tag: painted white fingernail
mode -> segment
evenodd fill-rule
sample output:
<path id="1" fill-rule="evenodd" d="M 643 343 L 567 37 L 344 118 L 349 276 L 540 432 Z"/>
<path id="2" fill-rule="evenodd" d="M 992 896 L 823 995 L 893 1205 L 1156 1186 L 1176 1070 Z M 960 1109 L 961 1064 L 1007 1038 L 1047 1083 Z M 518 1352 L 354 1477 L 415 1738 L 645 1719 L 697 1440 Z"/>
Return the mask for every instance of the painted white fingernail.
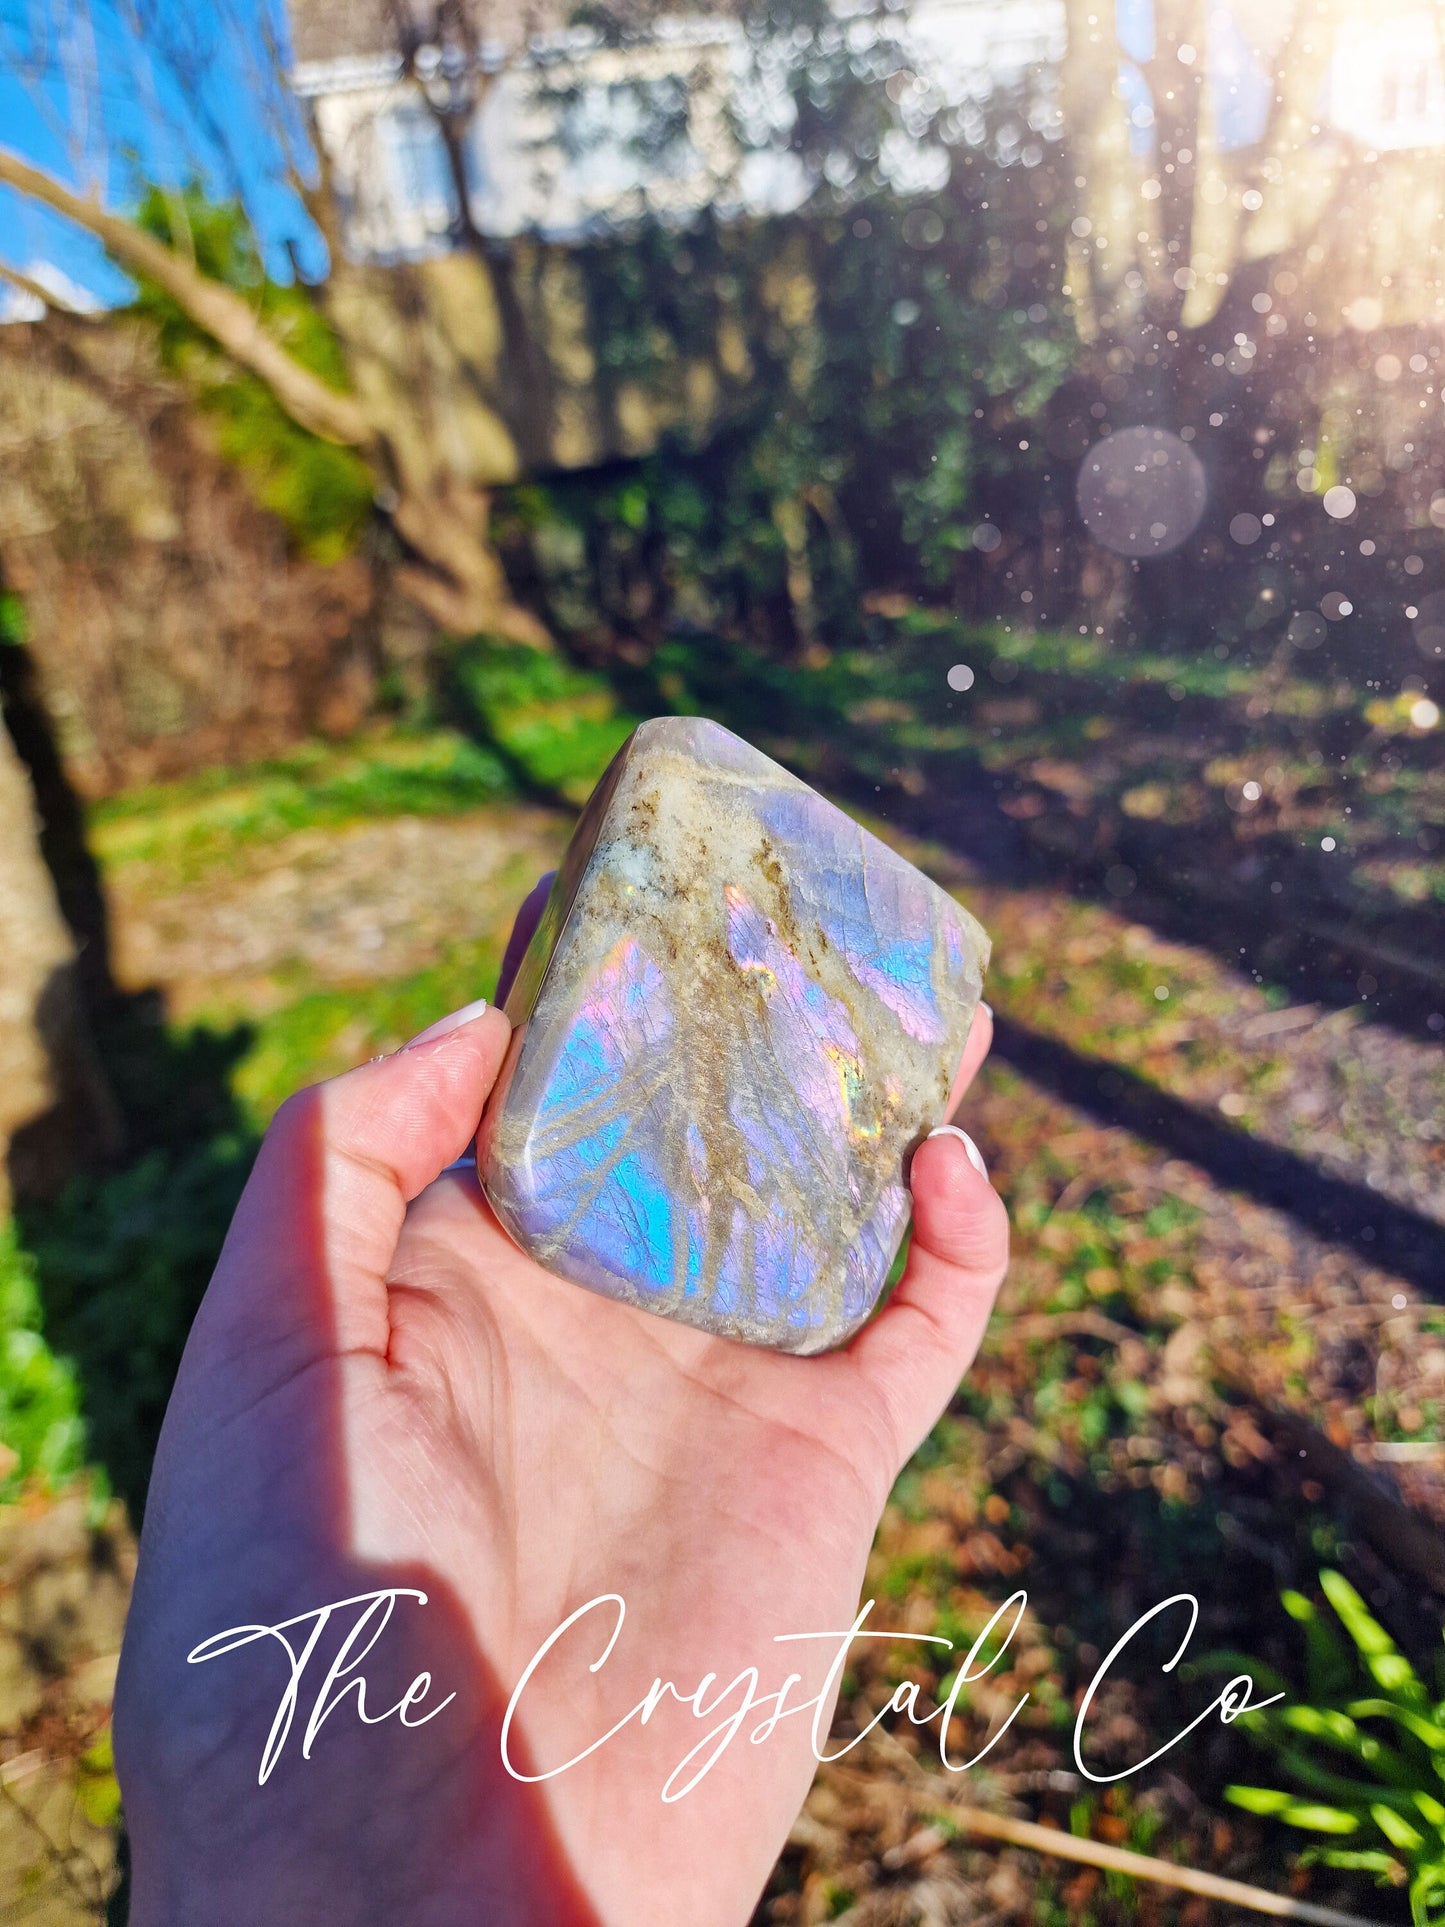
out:
<path id="1" fill-rule="evenodd" d="M 930 1138 L 949 1136 L 956 1138 L 963 1144 L 966 1154 L 976 1170 L 987 1178 L 987 1168 L 985 1162 L 974 1141 L 959 1127 L 950 1124 L 946 1124 L 935 1128 L 929 1134 Z"/>
<path id="2" fill-rule="evenodd" d="M 409 1049 L 440 1038 L 483 1014 L 489 1007 L 487 999 L 478 999 L 445 1016 L 412 1038 L 404 1048 Z"/>

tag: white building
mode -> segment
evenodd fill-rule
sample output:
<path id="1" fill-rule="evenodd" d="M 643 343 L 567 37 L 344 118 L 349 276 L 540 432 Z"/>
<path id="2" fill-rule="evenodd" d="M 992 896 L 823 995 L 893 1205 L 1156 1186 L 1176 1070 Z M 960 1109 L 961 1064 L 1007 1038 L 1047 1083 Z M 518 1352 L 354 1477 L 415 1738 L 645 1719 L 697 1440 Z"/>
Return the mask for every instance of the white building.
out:
<path id="1" fill-rule="evenodd" d="M 687 20 L 643 45 L 624 49 L 604 47 L 583 34 L 555 34 L 516 50 L 487 50 L 482 99 L 465 140 L 465 166 L 471 219 L 483 234 L 502 236 L 533 229 L 561 239 L 577 236 L 601 219 L 644 208 L 685 210 L 706 204 L 729 154 L 722 113 L 737 32 L 730 22 Z M 311 106 L 317 137 L 326 150 L 346 221 L 347 243 L 361 257 L 383 260 L 416 258 L 446 246 L 454 224 L 454 176 L 435 117 L 396 56 L 380 52 L 297 62 L 292 85 Z M 658 128 L 676 129 L 674 139 L 656 141 Z"/>
<path id="2" fill-rule="evenodd" d="M 482 100 L 466 138 L 465 167 L 471 216 L 480 232 L 500 237 L 526 230 L 566 239 L 641 211 L 685 213 L 712 202 L 765 213 L 794 205 L 804 189 L 798 166 L 785 152 L 738 152 L 731 117 L 775 111 L 756 84 L 767 66 L 723 2 L 716 11 L 661 18 L 625 46 L 515 12 L 488 16 L 496 36 L 481 50 Z M 404 77 L 387 0 L 292 0 L 295 89 L 309 104 L 341 198 L 350 250 L 382 262 L 416 258 L 444 249 L 455 227 L 453 170 L 419 84 Z M 1338 21 L 1321 100 L 1322 122 L 1376 152 L 1445 145 L 1445 16 L 1418 0 L 1384 0 L 1371 14 L 1345 13 Z M 1041 124 L 1056 114 L 1056 81 L 1066 46 L 1065 0 L 916 0 L 897 16 L 896 34 L 932 98 L 965 107 L 996 88 L 1030 82 Z M 1284 0 L 1236 0 L 1213 11 L 1208 49 L 1220 145 L 1247 148 L 1263 130 L 1274 88 L 1271 66 L 1293 13 Z M 1151 0 L 1128 0 L 1119 13 L 1125 109 L 1148 96 L 1139 60 L 1153 37 Z M 945 154 L 906 142 L 883 159 L 902 187 L 929 188 L 947 171 Z"/>
<path id="3" fill-rule="evenodd" d="M 1445 144 L 1445 14 L 1422 6 L 1343 18 L 1339 25 L 1326 82 L 1326 112 L 1331 123 L 1367 148 L 1380 152 L 1433 148 Z"/>
<path id="4" fill-rule="evenodd" d="M 758 73 L 737 20 L 720 11 L 658 19 L 644 39 L 612 47 L 593 34 L 557 28 L 526 32 L 519 21 L 482 50 L 482 100 L 467 134 L 465 163 L 471 217 L 481 233 L 500 237 L 530 229 L 554 238 L 574 238 L 599 224 L 644 211 L 685 213 L 718 201 L 761 213 L 796 205 L 804 186 L 797 163 L 786 152 L 739 152 L 732 117 L 775 111 L 757 87 Z M 416 81 L 405 78 L 383 6 L 360 0 L 293 0 L 294 88 L 310 107 L 343 208 L 348 246 L 359 257 L 383 261 L 414 259 L 444 249 L 455 226 L 453 173 L 438 127 Z M 922 0 L 897 27 L 918 72 L 952 102 L 981 97 L 998 84 L 1057 69 L 1064 45 L 1064 0 Z M 911 185 L 927 185 L 927 167 L 918 175 L 899 157 L 900 176 Z"/>

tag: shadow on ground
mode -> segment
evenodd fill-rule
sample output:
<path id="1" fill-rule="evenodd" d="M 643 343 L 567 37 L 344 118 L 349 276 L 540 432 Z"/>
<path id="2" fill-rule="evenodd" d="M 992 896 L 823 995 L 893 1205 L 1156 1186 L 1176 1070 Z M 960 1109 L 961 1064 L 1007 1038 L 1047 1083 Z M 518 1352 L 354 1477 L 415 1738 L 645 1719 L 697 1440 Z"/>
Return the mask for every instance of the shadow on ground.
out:
<path id="1" fill-rule="evenodd" d="M 57 1065 L 57 1088 L 70 1095 L 63 1115 L 38 1121 L 37 1132 L 65 1128 L 70 1141 L 38 1161 L 25 1131 L 17 1134 L 10 1160 L 19 1238 L 36 1263 L 47 1343 L 73 1360 L 79 1376 L 89 1459 L 101 1465 L 138 1524 L 156 1438 L 183 1345 L 255 1151 L 256 1139 L 231 1093 L 231 1071 L 251 1040 L 249 1027 L 177 1035 L 168 1029 L 159 993 L 126 994 L 117 987 L 111 965 L 109 918 L 98 868 L 87 844 L 83 806 L 69 783 L 26 651 L 13 645 L 0 651 L 0 692 L 6 725 L 29 772 L 41 822 L 40 844 L 78 955 L 61 1033 L 41 1032 Z M 103 1109 L 105 1129 L 86 1130 L 77 1110 Z M 78 1090 L 68 1060 L 82 1056 L 89 1081 Z M 81 1170 L 57 1185 L 54 1170 L 78 1158 Z"/>
<path id="2" fill-rule="evenodd" d="M 1353 810 L 1360 855 L 1419 860 L 1432 831 L 1414 822 L 1409 801 L 1439 755 L 1428 741 L 1388 747 L 1356 711 L 1304 717 L 1258 710 L 1241 696 L 1192 694 L 1156 680 L 1093 680 L 1024 668 L 975 634 L 966 643 L 978 683 L 964 696 L 950 692 L 944 672 L 965 641 L 943 624 L 937 634 L 901 634 L 878 651 L 887 673 L 865 682 L 835 661 L 814 671 L 703 637 L 668 643 L 646 666 L 613 672 L 626 699 L 644 714 L 695 705 L 745 734 L 775 745 L 813 781 L 923 837 L 945 844 L 991 882 L 1047 882 L 1102 902 L 1287 987 L 1293 999 L 1368 1006 L 1407 1030 L 1421 1032 L 1445 1007 L 1445 972 L 1438 959 L 1439 902 L 1406 903 L 1363 876 L 1361 863 L 1329 855 L 1317 837 L 1251 823 L 1247 842 L 1210 767 L 1247 754 L 1262 771 L 1274 757 L 1310 772 L 1291 795 L 1302 811 L 1314 794 Z M 1334 773 L 1344 762 L 1378 755 L 1392 786 L 1374 792 Z M 1147 788 L 1163 818 L 1134 815 L 1124 802 Z"/>

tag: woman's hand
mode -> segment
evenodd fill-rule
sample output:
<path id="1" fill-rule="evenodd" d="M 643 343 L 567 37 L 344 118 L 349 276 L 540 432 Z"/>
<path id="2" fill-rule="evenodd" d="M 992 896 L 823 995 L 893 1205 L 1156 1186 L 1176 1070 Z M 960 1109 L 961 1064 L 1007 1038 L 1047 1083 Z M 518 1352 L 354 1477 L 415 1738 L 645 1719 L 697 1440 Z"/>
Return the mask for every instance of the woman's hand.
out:
<path id="1" fill-rule="evenodd" d="M 569 1771 L 537 1784 L 511 1777 L 500 1756 L 502 1714 L 529 1660 L 567 1616 L 602 1594 L 622 1595 L 627 1616 L 606 1663 L 591 1672 L 616 1624 L 616 1608 L 599 1608 L 562 1640 L 525 1688 L 509 1740 L 518 1774 L 560 1766 L 618 1723 L 660 1677 L 686 1701 L 710 1673 L 705 1706 L 750 1665 L 764 1697 L 796 1670 L 816 1694 L 837 1642 L 774 1644 L 774 1635 L 847 1629 L 854 1621 L 869 1543 L 894 1478 L 939 1416 L 973 1358 L 1006 1264 L 1006 1213 L 957 1136 L 930 1138 L 913 1160 L 914 1234 L 906 1273 L 884 1311 L 840 1352 L 802 1360 L 711 1337 L 561 1282 L 518 1252 L 494 1221 L 472 1172 L 445 1170 L 469 1146 L 510 1035 L 505 1017 L 491 1009 L 289 1100 L 270 1128 L 188 1343 L 160 1442 L 116 1701 L 116 1750 L 132 1844 L 134 1923 L 534 1923 L 736 1927 L 748 1918 L 815 1771 L 809 1712 L 783 1720 L 762 1744 L 748 1744 L 759 1710 L 691 1793 L 665 1804 L 661 1792 L 674 1767 L 738 1702 L 725 1697 L 707 1720 L 670 1695 Z M 257 1774 L 293 1665 L 277 1638 L 261 1638 L 200 1665 L 186 1655 L 225 1628 L 286 1622 L 298 1657 L 323 1605 L 409 1587 L 364 1659 L 353 1646 L 307 1759 L 301 1745 L 332 1659 L 361 1609 L 333 1614 L 300 1676 L 293 1722 L 263 1786 Z M 956 1097 L 988 1052 L 987 1007 L 975 1019 Z M 433 1683 L 383 1721 L 422 1672 Z"/>

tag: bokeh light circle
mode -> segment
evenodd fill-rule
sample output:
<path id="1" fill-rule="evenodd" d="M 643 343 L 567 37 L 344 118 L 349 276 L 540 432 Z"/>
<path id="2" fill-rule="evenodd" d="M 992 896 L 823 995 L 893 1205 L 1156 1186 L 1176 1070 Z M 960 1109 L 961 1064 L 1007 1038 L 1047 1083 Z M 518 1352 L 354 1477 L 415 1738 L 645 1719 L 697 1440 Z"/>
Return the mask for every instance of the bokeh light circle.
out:
<path id="1" fill-rule="evenodd" d="M 965 664 L 954 664 L 947 672 L 947 682 L 950 689 L 960 693 L 974 686 L 975 676 L 973 669 Z"/>
<path id="2" fill-rule="evenodd" d="M 1234 542 L 1242 546 L 1249 546 L 1258 541 L 1263 531 L 1262 523 L 1258 517 L 1248 512 L 1240 512 L 1232 518 L 1229 525 L 1229 534 Z"/>
<path id="3" fill-rule="evenodd" d="M 1293 647 L 1306 650 L 1318 648 L 1327 635 L 1326 623 L 1316 611 L 1298 611 L 1292 615 L 1286 631 L 1287 639 Z"/>
<path id="4" fill-rule="evenodd" d="M 1118 554 L 1133 557 L 1157 557 L 1179 547 L 1198 527 L 1208 495 L 1203 465 L 1182 438 L 1160 427 L 1138 426 L 1115 432 L 1084 455 L 1076 480 L 1076 502 L 1082 519 L 1094 539 Z"/>

